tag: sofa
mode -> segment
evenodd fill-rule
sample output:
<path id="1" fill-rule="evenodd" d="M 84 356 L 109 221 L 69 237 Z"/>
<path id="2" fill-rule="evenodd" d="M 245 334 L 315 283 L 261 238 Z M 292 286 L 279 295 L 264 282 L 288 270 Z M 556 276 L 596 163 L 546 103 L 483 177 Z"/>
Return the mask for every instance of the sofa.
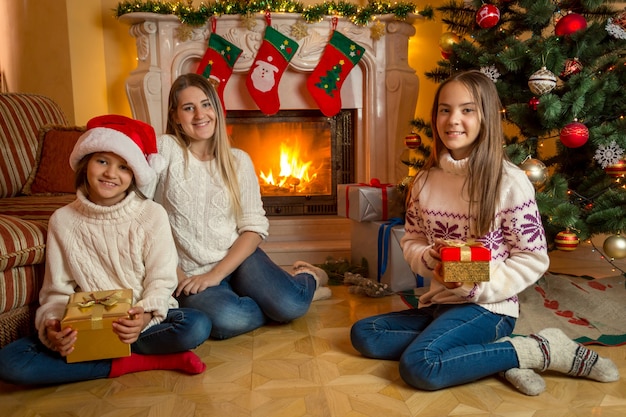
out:
<path id="1" fill-rule="evenodd" d="M 75 198 L 74 177 L 68 162 L 69 153 L 84 128 L 69 126 L 67 119 L 60 107 L 51 99 L 42 95 L 18 93 L 1 93 L 0 98 L 0 329 L 0 348 L 12 341 L 34 332 L 34 316 L 38 303 L 38 295 L 44 275 L 45 245 L 48 219 L 56 209 L 71 202 Z"/>

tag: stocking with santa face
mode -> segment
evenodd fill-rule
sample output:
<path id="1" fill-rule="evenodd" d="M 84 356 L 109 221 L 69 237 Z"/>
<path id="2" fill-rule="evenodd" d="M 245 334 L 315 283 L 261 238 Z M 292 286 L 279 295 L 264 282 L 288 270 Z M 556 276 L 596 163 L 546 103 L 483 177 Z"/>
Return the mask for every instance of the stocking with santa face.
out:
<path id="1" fill-rule="evenodd" d="M 269 25 L 269 17 L 267 17 L 268 25 L 266 29 L 263 42 L 256 56 L 246 80 L 246 86 L 256 104 L 263 113 L 267 115 L 272 115 L 278 112 L 280 105 L 278 91 L 278 87 L 281 77 L 298 48 L 297 42 L 280 33 Z"/>

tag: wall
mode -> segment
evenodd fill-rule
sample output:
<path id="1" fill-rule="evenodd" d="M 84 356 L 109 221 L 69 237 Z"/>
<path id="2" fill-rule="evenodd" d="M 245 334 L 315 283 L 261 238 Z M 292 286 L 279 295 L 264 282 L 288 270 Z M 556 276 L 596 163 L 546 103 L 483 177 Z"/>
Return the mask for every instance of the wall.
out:
<path id="1" fill-rule="evenodd" d="M 0 0 L 0 72 L 7 91 L 37 93 L 49 96 L 59 103 L 72 123 L 84 125 L 89 118 L 103 113 L 131 114 L 125 90 L 126 79 L 135 66 L 136 52 L 134 40 L 128 33 L 128 26 L 117 21 L 114 17 L 119 0 Z M 416 22 L 416 34 L 411 40 L 410 65 L 415 69 L 421 83 L 416 112 L 416 116 L 428 118 L 432 99 L 436 85 L 423 76 L 424 72 L 434 68 L 437 60 L 441 58 L 438 46 L 439 38 L 444 29 L 439 21 Z M 443 4 L 445 0 L 415 1 L 419 8 L 429 4 L 433 7 Z M 304 0 L 303 4 L 319 4 L 323 0 Z M 367 0 L 353 0 L 355 4 L 363 5 Z M 199 0 L 193 0 L 195 5 L 201 4 Z"/>

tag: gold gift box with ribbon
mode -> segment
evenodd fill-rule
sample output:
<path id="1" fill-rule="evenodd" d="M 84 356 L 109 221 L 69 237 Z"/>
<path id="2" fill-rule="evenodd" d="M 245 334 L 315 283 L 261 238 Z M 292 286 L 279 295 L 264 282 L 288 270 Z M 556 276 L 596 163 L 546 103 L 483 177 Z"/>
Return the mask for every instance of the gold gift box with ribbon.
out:
<path id="1" fill-rule="evenodd" d="M 132 304 L 132 289 L 122 289 L 120 290 L 85 292 L 78 292 L 71 295 L 61 324 L 62 328 L 70 327 L 78 332 L 74 351 L 65 357 L 68 363 L 123 357 L 131 354 L 130 345 L 121 341 L 112 329 L 112 323 L 119 318 L 128 317 L 128 311 Z"/>
<path id="2" fill-rule="evenodd" d="M 443 247 L 440 252 L 443 266 L 444 282 L 482 282 L 489 281 L 490 277 L 490 265 L 491 255 L 490 250 L 478 244 L 470 243 L 453 243 L 449 246 Z"/>

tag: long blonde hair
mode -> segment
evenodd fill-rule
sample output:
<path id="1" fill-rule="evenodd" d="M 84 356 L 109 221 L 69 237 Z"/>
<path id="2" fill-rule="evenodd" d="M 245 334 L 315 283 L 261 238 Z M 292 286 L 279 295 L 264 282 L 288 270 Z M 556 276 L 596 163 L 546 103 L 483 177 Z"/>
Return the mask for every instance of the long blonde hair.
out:
<path id="1" fill-rule="evenodd" d="M 211 142 L 209 151 L 214 157 L 220 174 L 226 186 L 237 217 L 241 215 L 242 211 L 236 161 L 231 150 L 230 140 L 227 133 L 225 116 L 219 96 L 212 84 L 203 76 L 193 73 L 187 73 L 179 76 L 173 83 L 170 90 L 168 102 L 168 112 L 166 133 L 174 136 L 177 142 L 182 149 L 186 162 L 188 157 L 187 150 L 191 141 L 180 126 L 175 121 L 175 116 L 179 106 L 179 95 L 182 90 L 192 86 L 199 88 L 205 93 L 215 111 L 216 117 L 215 133 Z"/>
<path id="2" fill-rule="evenodd" d="M 429 168 L 439 167 L 439 159 L 442 153 L 447 150 L 436 129 L 436 123 L 441 89 L 451 82 L 460 82 L 467 88 L 477 105 L 480 123 L 480 130 L 468 160 L 468 175 L 465 181 L 469 197 L 469 216 L 471 220 L 470 229 L 471 233 L 478 237 L 487 234 L 492 227 L 495 217 L 500 189 L 504 161 L 508 159 L 504 151 L 504 138 L 501 115 L 502 105 L 493 81 L 484 74 L 476 70 L 471 70 L 455 74 L 439 85 L 434 100 L 431 116 L 431 124 L 433 128 L 433 142 L 430 156 L 417 176 L 426 175 L 426 182 Z"/>

